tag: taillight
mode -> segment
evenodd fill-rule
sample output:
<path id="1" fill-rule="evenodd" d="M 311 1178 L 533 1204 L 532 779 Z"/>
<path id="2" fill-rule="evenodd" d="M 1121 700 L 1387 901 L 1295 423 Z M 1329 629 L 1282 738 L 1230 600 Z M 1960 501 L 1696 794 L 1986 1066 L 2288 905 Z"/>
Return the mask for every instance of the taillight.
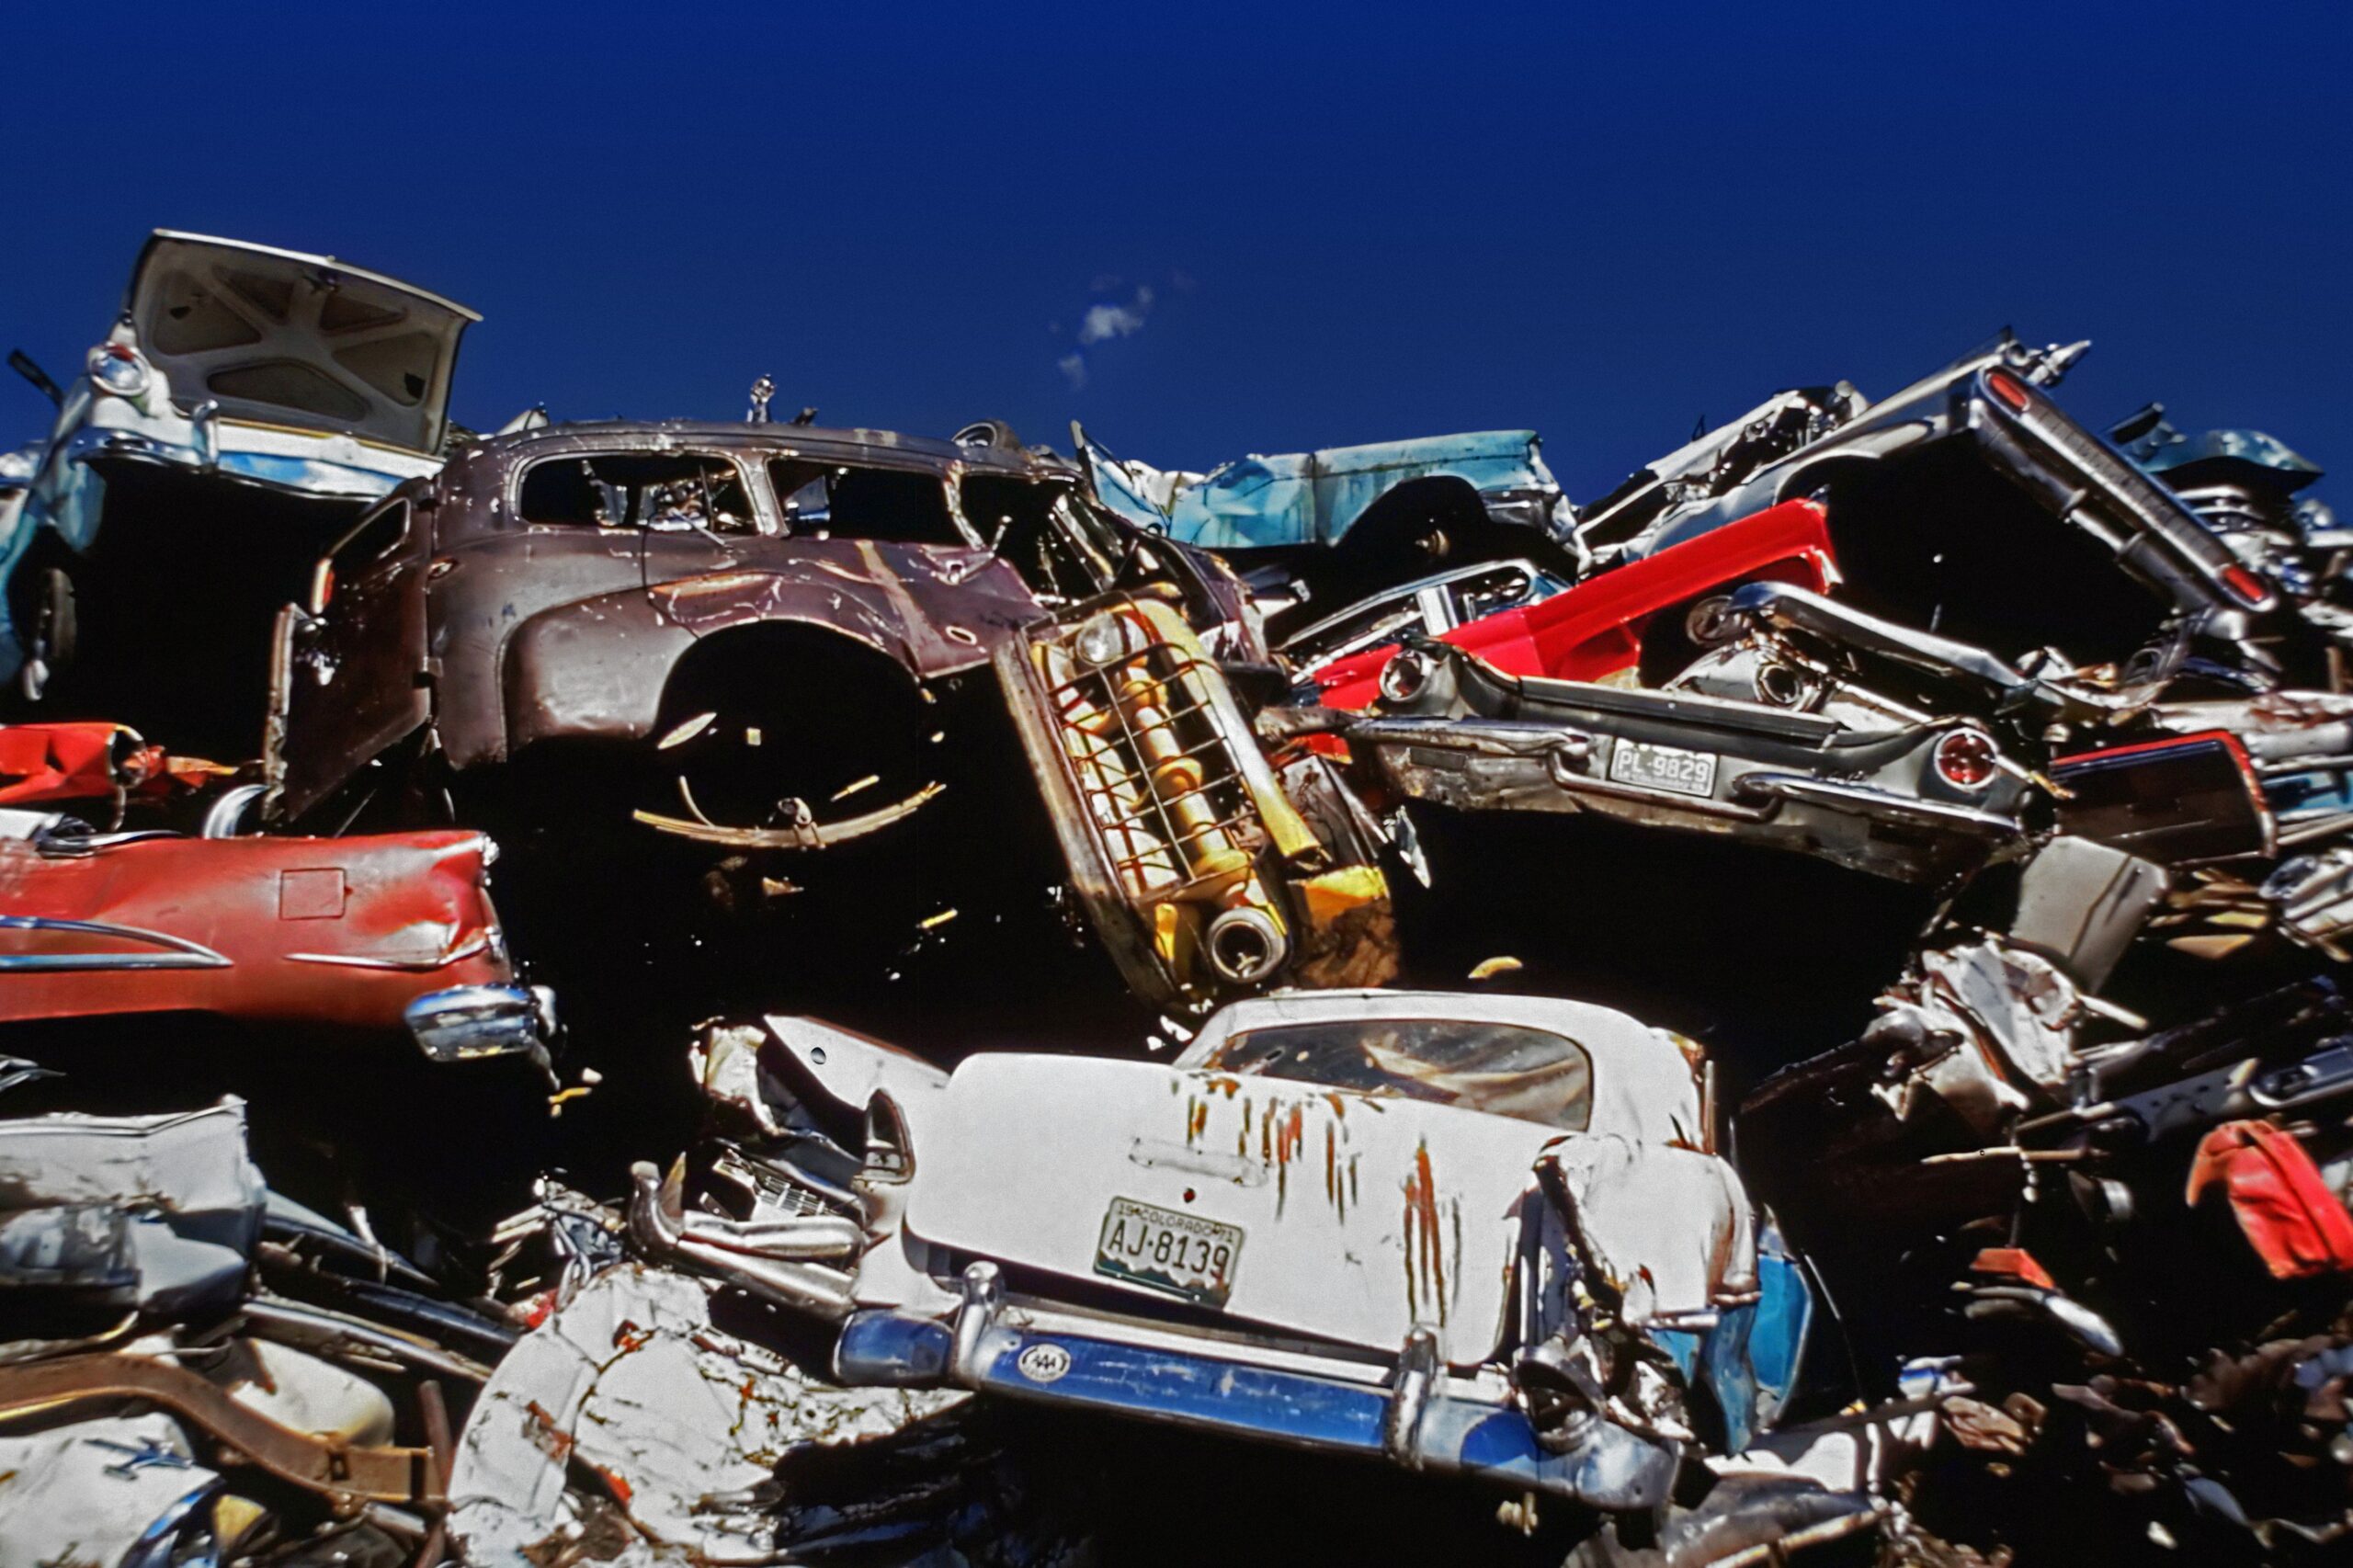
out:
<path id="1" fill-rule="evenodd" d="M 2006 371 L 1996 369 L 1987 372 L 1985 377 L 1986 384 L 1995 396 L 2014 409 L 2022 412 L 2029 406 L 2030 394 L 2024 384 Z"/>
<path id="2" fill-rule="evenodd" d="M 2261 607 L 2270 597 L 2270 590 L 2261 577 L 2243 565 L 2234 564 L 2224 568 L 2221 574 L 2222 584 L 2231 594 L 2243 604 L 2250 608 Z"/>
<path id="3" fill-rule="evenodd" d="M 1998 769 L 1998 752 L 1990 737 L 1979 730 L 1960 728 L 1949 732 L 1938 740 L 1932 754 L 1933 764 L 1939 777 L 1953 788 L 1973 790 L 1987 785 Z"/>

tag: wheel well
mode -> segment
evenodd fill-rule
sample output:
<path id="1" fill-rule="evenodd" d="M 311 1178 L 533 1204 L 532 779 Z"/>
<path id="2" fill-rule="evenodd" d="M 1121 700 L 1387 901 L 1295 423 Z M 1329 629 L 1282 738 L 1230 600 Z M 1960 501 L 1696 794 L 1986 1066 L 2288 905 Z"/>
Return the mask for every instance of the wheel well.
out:
<path id="1" fill-rule="evenodd" d="M 835 680 L 904 695 L 916 692 L 920 683 L 901 662 L 846 632 L 813 623 L 768 621 L 733 628 L 704 636 L 676 660 L 665 678 L 659 711 L 667 722 L 677 706 L 701 694 L 784 677 L 801 687 Z"/>
<path id="2" fill-rule="evenodd" d="M 1431 475 L 1405 481 L 1389 489 L 1372 502 L 1340 540 L 1338 548 L 1366 550 L 1394 542 L 1410 542 L 1397 537 L 1434 523 L 1448 528 L 1470 528 L 1485 522 L 1485 510 L 1477 490 L 1467 481 L 1452 475 Z"/>

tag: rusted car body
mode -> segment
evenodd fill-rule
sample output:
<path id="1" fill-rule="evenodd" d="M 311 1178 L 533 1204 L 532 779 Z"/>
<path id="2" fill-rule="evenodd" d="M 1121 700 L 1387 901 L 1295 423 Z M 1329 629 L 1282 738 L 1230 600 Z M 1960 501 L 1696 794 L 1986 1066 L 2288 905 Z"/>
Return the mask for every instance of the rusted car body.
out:
<path id="1" fill-rule="evenodd" d="M 12 813 L 12 824 L 34 831 L 0 840 L 0 1024 L 164 1013 L 206 1014 L 262 1029 L 295 1028 L 409 1033 L 436 1059 L 540 1051 L 552 1022 L 546 1000 L 519 987 L 484 882 L 493 846 L 481 834 L 455 831 L 328 840 L 288 837 L 187 838 L 164 835 L 88 835 Z"/>
<path id="2" fill-rule="evenodd" d="M 368 514 L 322 564 L 311 602 L 283 615 L 267 767 L 279 821 L 342 823 L 405 767 L 463 782 L 552 756 L 620 759 L 651 778 L 637 799 L 607 802 L 609 820 L 731 854 L 820 850 L 892 829 L 971 777 L 989 748 L 973 734 L 1011 709 L 1022 768 L 1039 778 L 1080 897 L 1131 983 L 1160 1003 L 1187 1006 L 1268 980 L 1383 891 L 1364 846 L 1320 846 L 1257 748 L 1228 672 L 1272 670 L 1239 585 L 1214 561 L 1133 528 L 1089 504 L 1066 463 L 1023 449 L 794 426 L 616 425 L 559 427 L 483 442 Z"/>
<path id="3" fill-rule="evenodd" d="M 790 626 L 821 632 L 820 647 L 908 683 L 931 683 L 986 665 L 994 649 L 1051 606 L 1107 589 L 1128 541 L 1097 513 L 1078 510 L 1068 469 L 1033 454 L 865 431 L 674 423 L 563 426 L 480 443 L 432 477 L 405 484 L 350 531 L 324 562 L 309 605 L 283 619 L 271 751 L 278 818 L 297 821 L 390 748 L 426 729 L 452 772 L 508 761 L 549 740 L 651 740 L 676 667 L 692 651 L 710 656 L 728 633 Z M 1223 612 L 1202 602 L 1195 611 L 1212 622 Z"/>

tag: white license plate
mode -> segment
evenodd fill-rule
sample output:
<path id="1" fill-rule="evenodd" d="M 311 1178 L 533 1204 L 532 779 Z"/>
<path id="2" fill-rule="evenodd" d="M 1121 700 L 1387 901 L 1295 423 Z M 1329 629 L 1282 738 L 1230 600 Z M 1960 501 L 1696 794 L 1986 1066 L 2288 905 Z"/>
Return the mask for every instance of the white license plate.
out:
<path id="1" fill-rule="evenodd" d="M 1719 759 L 1717 755 L 1662 745 L 1620 740 L 1612 750 L 1608 778 L 1615 782 L 1701 797 L 1712 795 Z"/>
<path id="2" fill-rule="evenodd" d="M 1164 1291 L 1209 1307 L 1222 1308 L 1230 1294 L 1232 1275 L 1245 1237 L 1241 1228 L 1122 1199 L 1113 1199 L 1102 1224 L 1095 1267 L 1097 1273 Z"/>

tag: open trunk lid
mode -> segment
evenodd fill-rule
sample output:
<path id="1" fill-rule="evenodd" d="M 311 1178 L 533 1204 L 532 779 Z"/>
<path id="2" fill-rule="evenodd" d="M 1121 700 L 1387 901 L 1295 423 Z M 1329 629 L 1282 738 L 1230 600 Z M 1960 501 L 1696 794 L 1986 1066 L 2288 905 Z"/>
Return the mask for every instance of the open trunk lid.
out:
<path id="1" fill-rule="evenodd" d="M 446 434 L 449 387 L 460 335 L 479 313 L 402 281 L 324 256 L 160 229 L 151 236 L 135 267 L 124 308 L 143 354 L 169 380 L 175 403 L 186 413 L 210 399 L 228 417 L 335 432 L 424 454 L 438 451 Z"/>

